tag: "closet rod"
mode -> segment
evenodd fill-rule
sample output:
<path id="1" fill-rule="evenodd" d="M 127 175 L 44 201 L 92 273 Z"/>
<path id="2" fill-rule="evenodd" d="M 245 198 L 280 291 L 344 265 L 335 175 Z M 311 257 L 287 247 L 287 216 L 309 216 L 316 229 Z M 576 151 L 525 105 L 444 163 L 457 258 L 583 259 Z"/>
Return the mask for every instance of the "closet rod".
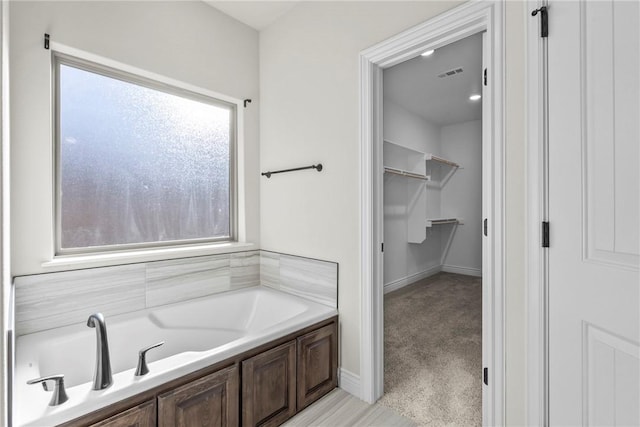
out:
<path id="1" fill-rule="evenodd" d="M 323 168 L 322 164 L 318 163 L 320 164 L 303 167 L 294 168 L 282 170 L 274 171 L 270 171 L 261 173 L 262 176 L 267 176 L 265 177 L 269 178 L 274 174 L 290 172 L 303 170 L 310 169 L 316 169 L 319 173 Z"/>
<path id="2" fill-rule="evenodd" d="M 395 174 L 408 177 L 425 180 L 429 180 L 429 178 L 424 175 L 422 175 L 397 169 L 392 168 L 388 167 L 384 167 L 384 172 Z"/>

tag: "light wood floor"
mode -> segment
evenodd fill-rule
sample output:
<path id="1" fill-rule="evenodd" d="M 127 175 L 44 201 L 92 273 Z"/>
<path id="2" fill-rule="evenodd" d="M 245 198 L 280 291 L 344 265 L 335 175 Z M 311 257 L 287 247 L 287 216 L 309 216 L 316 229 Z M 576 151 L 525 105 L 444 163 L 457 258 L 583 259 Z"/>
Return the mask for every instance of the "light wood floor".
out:
<path id="1" fill-rule="evenodd" d="M 321 426 L 332 427 L 358 427 L 373 426 L 396 427 L 412 427 L 418 424 L 395 413 L 391 410 L 377 404 L 371 405 L 364 402 L 340 389 L 336 389 L 295 416 L 283 425 L 289 427 L 317 427 Z"/>

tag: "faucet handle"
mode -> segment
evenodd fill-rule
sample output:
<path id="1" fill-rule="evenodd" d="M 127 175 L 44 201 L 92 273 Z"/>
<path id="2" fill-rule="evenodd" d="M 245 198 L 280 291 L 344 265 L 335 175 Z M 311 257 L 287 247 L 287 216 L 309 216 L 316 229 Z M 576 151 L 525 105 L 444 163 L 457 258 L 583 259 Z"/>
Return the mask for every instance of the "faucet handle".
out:
<path id="1" fill-rule="evenodd" d="M 34 384 L 41 383 L 44 390 L 49 392 L 49 389 L 47 385 L 47 381 L 54 381 L 55 383 L 52 397 L 49 403 L 49 406 L 56 406 L 61 404 L 67 401 L 68 397 L 65 390 L 64 381 L 64 374 L 57 374 L 55 375 L 51 375 L 27 381 L 27 384 L 31 385 Z"/>
<path id="2" fill-rule="evenodd" d="M 164 344 L 164 341 L 162 341 L 144 348 L 139 351 L 138 363 L 136 369 L 135 376 L 141 376 L 146 375 L 149 371 L 146 361 L 146 353 L 150 350 L 158 347 Z"/>

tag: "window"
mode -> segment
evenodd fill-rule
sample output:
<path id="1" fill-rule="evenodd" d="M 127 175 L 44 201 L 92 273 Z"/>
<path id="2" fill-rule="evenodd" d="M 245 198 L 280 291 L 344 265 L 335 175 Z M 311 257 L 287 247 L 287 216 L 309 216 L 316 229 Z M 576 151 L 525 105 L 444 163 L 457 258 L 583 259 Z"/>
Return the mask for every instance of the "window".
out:
<path id="1" fill-rule="evenodd" d="M 235 227 L 234 164 L 236 110 L 235 105 L 94 64 L 57 55 L 55 60 L 57 148 L 56 181 L 56 230 L 57 252 L 62 254 L 156 246 L 233 240 Z"/>

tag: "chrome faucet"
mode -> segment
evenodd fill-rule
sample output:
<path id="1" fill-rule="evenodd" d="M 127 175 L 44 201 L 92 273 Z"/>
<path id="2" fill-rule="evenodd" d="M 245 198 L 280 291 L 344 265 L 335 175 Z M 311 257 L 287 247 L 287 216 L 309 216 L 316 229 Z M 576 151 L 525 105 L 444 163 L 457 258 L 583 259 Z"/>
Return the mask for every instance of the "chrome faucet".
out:
<path id="1" fill-rule="evenodd" d="M 90 315 L 87 321 L 87 326 L 91 327 L 96 329 L 97 338 L 96 357 L 96 366 L 94 374 L 93 390 L 102 390 L 108 388 L 112 383 L 112 376 L 108 344 L 106 325 L 104 317 L 100 312 Z"/>

